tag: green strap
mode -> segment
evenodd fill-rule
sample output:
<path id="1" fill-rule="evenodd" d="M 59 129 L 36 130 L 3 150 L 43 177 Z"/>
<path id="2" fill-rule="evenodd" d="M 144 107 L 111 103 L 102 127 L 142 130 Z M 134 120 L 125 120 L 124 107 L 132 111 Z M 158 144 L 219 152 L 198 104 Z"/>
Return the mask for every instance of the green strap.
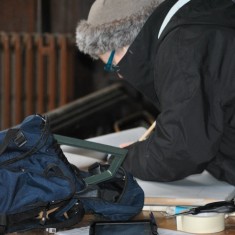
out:
<path id="1" fill-rule="evenodd" d="M 113 159 L 108 170 L 105 171 L 97 175 L 95 175 L 85 178 L 84 180 L 88 185 L 100 183 L 100 182 L 105 181 L 113 177 L 114 176 L 124 160 L 125 157 L 127 153 L 127 150 L 125 149 L 120 148 L 98 143 L 93 142 L 69 137 L 58 135 L 54 135 L 55 138 L 58 142 L 60 144 L 87 149 L 105 153 L 113 155 Z"/>

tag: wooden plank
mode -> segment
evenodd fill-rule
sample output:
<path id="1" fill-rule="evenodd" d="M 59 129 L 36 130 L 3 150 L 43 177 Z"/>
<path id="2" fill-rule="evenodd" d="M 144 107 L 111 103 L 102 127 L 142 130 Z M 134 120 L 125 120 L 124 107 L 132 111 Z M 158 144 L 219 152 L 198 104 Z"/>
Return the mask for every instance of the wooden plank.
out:
<path id="1" fill-rule="evenodd" d="M 3 129 L 8 128 L 11 124 L 11 84 L 10 59 L 10 39 L 8 35 L 4 34 L 2 34 L 2 40 L 4 53 L 3 54 L 3 67 L 4 71 L 3 76 Z"/>
<path id="2" fill-rule="evenodd" d="M 48 109 L 51 110 L 55 108 L 56 106 L 56 92 L 57 88 L 56 88 L 58 80 L 57 82 L 56 79 L 56 49 L 57 51 L 55 37 L 52 35 L 47 35 L 48 45 L 48 50 L 47 55 L 49 68 L 48 66 L 48 80 L 49 78 L 48 84 L 48 88 L 47 92 L 48 96 Z"/>
<path id="3" fill-rule="evenodd" d="M 60 52 L 61 50 L 60 57 L 60 71 L 59 73 L 61 77 L 60 78 L 60 94 L 59 105 L 63 105 L 67 103 L 68 99 L 68 79 L 68 46 L 67 41 L 65 37 L 61 35 L 59 38 Z"/>
<path id="4" fill-rule="evenodd" d="M 44 69 L 44 61 L 45 49 L 43 43 L 43 37 L 40 35 L 38 35 L 37 38 L 37 49 L 38 47 L 37 56 L 37 93 L 36 91 L 37 97 L 37 109 L 36 109 L 38 113 L 42 113 L 45 111 L 44 104 L 44 96 L 46 88 L 45 86 Z"/>
<path id="5" fill-rule="evenodd" d="M 25 57 L 25 65 L 26 71 L 25 76 L 25 80 L 26 92 L 25 90 L 26 98 L 26 115 L 29 115 L 34 113 L 34 99 L 35 101 L 34 94 L 34 84 L 36 81 L 36 76 L 35 78 L 33 73 L 34 69 L 34 60 L 33 56 L 34 54 L 33 49 L 33 45 L 34 41 L 33 40 L 33 36 L 29 34 L 25 34 L 24 39 L 25 48 L 26 52 Z"/>
<path id="6" fill-rule="evenodd" d="M 24 86 L 22 76 L 22 48 L 21 39 L 19 34 L 13 34 L 12 37 L 12 43 L 14 47 L 15 59 L 15 66 L 13 66 L 14 72 L 14 79 L 13 79 L 15 91 L 15 95 L 14 104 L 15 102 L 14 108 L 15 118 L 14 123 L 19 123 L 22 121 L 23 117 L 23 94 Z"/>

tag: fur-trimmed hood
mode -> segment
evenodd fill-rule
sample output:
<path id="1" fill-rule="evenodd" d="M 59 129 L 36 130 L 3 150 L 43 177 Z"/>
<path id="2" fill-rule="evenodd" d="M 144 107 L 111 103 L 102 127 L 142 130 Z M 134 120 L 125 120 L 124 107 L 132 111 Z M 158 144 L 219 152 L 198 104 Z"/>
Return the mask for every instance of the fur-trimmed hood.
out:
<path id="1" fill-rule="evenodd" d="M 136 13 L 119 20 L 115 20 L 111 22 L 95 25 L 91 23 L 87 20 L 81 20 L 78 25 L 76 31 L 76 42 L 79 50 L 87 54 L 96 59 L 99 57 L 97 56 L 105 53 L 105 52 L 118 49 L 131 44 L 134 40 L 138 34 L 148 18 L 157 6 L 165 0 L 149 0 L 149 5 L 143 8 Z"/>

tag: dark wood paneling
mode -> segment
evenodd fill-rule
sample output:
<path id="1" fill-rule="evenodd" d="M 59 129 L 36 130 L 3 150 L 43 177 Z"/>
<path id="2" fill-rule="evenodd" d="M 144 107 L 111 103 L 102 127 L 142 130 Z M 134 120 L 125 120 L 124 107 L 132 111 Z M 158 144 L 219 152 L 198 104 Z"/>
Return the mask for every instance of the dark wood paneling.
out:
<path id="1" fill-rule="evenodd" d="M 95 0 L 0 0 L 0 31 L 13 32 L 37 32 L 38 28 L 38 24 L 42 26 L 42 32 L 61 33 L 74 33 L 77 23 L 81 19 L 87 18 L 90 7 Z M 41 9 L 38 9 L 40 5 Z"/>
<path id="2" fill-rule="evenodd" d="M 50 19 L 51 27 L 51 32 L 54 33 L 74 33 L 77 23 L 80 19 L 86 19 L 89 11 L 90 7 L 94 1 L 95 0 L 50 0 L 51 2 L 50 8 L 51 20 Z"/>
<path id="3" fill-rule="evenodd" d="M 37 0 L 0 0 L 0 31 L 11 32 L 33 32 L 36 30 L 37 10 Z"/>

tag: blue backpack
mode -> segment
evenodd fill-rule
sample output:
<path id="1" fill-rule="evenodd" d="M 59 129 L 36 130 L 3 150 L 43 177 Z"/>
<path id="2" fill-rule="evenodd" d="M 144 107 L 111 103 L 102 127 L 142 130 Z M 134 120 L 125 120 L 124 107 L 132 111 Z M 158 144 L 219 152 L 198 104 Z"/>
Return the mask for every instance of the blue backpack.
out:
<path id="1" fill-rule="evenodd" d="M 127 220 L 139 213 L 142 209 L 144 201 L 144 193 L 135 180 L 133 176 L 120 167 L 118 169 L 112 177 L 88 184 L 86 180 L 96 178 L 97 175 L 103 175 L 110 166 L 106 164 L 96 164 L 91 166 L 88 171 L 82 171 L 69 163 L 63 153 L 55 137 L 51 132 L 48 118 L 40 115 L 30 115 L 20 124 L 11 129 L 5 130 L 0 132 L 0 233 L 5 233 L 35 229 L 54 228 L 67 228 L 80 222 L 85 213 L 91 212 L 101 216 L 109 220 Z"/>

